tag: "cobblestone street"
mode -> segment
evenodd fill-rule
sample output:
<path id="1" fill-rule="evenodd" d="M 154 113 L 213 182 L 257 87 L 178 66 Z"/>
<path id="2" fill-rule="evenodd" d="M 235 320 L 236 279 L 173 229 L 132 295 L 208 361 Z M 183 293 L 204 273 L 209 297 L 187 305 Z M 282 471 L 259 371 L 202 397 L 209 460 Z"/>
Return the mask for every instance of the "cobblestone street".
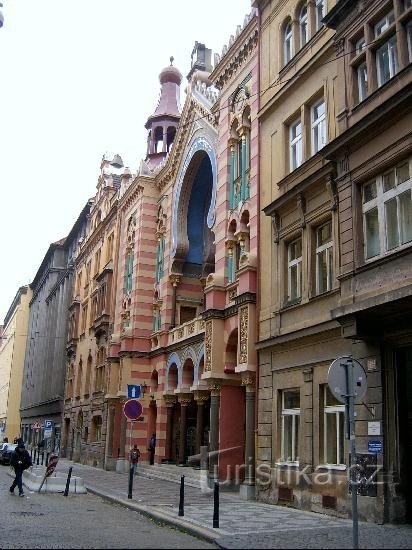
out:
<path id="1" fill-rule="evenodd" d="M 2 548 L 181 548 L 213 548 L 213 545 L 171 528 L 163 527 L 131 510 L 103 500 L 99 497 L 92 494 L 82 495 L 70 495 L 66 498 L 61 494 L 41 494 L 25 491 L 25 499 L 8 494 L 12 478 L 8 476 L 9 467 L 0 466 L 0 493 Z"/>

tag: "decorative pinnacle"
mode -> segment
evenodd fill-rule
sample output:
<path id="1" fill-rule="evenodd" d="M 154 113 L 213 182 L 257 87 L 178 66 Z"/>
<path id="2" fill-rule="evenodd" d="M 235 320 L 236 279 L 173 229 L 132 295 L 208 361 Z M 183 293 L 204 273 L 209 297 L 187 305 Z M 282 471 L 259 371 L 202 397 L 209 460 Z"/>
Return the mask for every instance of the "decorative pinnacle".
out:
<path id="1" fill-rule="evenodd" d="M 173 66 L 174 58 L 172 55 L 170 58 L 170 66 Z"/>

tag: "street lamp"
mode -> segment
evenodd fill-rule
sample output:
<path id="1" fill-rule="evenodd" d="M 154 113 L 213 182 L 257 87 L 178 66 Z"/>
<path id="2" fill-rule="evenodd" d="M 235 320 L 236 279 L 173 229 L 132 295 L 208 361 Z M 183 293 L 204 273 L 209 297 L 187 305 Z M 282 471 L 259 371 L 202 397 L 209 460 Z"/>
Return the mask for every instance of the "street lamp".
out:
<path id="1" fill-rule="evenodd" d="M 0 9 L 0 29 L 3 26 L 4 18 L 2 11 Z M 3 5 L 0 1 L 0 8 L 4 6 Z"/>

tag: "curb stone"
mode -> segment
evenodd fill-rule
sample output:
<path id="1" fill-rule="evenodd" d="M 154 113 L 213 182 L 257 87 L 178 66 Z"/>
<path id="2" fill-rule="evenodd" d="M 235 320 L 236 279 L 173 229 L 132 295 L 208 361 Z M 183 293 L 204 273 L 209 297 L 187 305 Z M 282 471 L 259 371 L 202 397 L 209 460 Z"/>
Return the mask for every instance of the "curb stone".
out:
<path id="1" fill-rule="evenodd" d="M 142 515 L 150 519 L 153 519 L 171 527 L 178 527 L 187 533 L 202 539 L 208 542 L 216 544 L 220 548 L 225 548 L 218 543 L 219 536 L 207 529 L 195 525 L 185 520 L 178 518 L 172 518 L 158 511 L 152 510 L 145 506 L 140 505 L 133 502 L 116 497 L 103 492 L 100 490 L 86 484 L 87 491 L 107 501 L 121 505 Z"/>

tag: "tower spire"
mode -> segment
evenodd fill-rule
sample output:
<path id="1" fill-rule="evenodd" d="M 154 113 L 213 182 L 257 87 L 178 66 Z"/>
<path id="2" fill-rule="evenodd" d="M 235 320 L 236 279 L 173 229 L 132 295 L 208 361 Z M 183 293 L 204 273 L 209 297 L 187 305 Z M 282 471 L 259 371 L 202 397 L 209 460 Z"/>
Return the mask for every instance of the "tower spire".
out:
<path id="1" fill-rule="evenodd" d="M 180 117 L 180 85 L 182 80 L 182 76 L 179 70 L 173 66 L 174 57 L 170 56 L 170 65 L 162 70 L 159 76 L 161 86 L 161 90 L 159 102 L 155 111 L 148 119 L 145 126 L 149 132 L 148 137 L 148 144 L 146 160 L 147 165 L 152 169 L 162 162 L 170 150 L 175 137 L 176 131 Z"/>

